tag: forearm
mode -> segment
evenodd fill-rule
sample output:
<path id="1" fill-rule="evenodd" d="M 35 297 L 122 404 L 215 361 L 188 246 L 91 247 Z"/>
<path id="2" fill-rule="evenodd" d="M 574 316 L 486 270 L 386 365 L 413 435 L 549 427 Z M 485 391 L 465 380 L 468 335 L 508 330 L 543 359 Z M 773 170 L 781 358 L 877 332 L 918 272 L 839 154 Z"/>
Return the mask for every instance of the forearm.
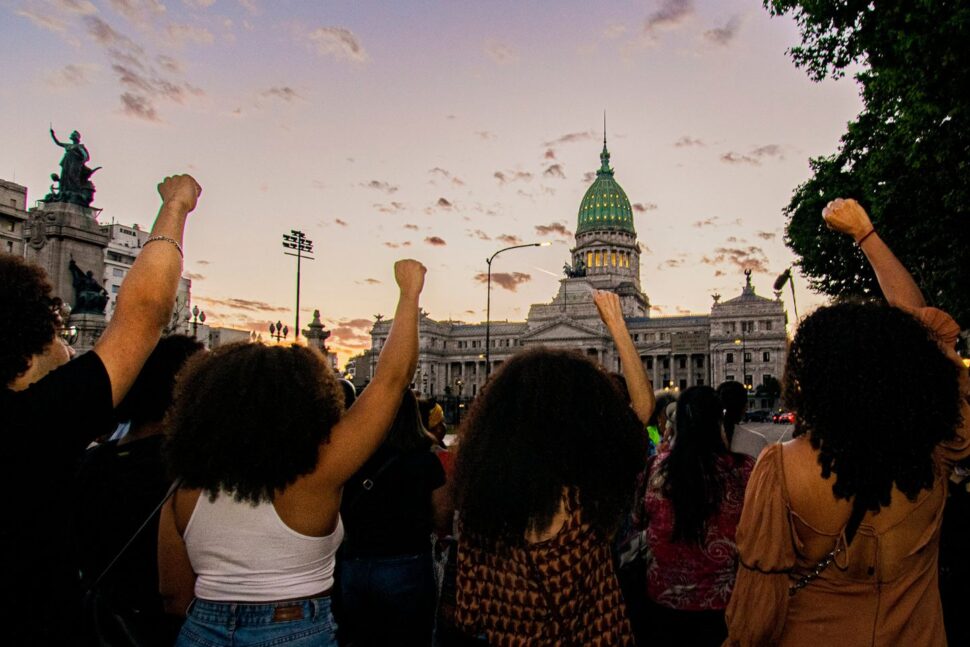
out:
<path id="1" fill-rule="evenodd" d="M 379 357 L 375 371 L 374 380 L 379 381 L 394 389 L 402 389 L 409 384 L 416 368 L 418 353 L 418 328 L 419 308 L 418 304 L 419 294 L 412 294 L 401 292 L 389 334 Z"/>
<path id="2" fill-rule="evenodd" d="M 623 375 L 627 383 L 627 387 L 631 398 L 631 406 L 639 419 L 646 425 L 652 415 L 655 407 L 655 398 L 652 385 L 631 339 L 625 323 L 621 321 L 608 326 L 619 356 Z"/>
<path id="3" fill-rule="evenodd" d="M 875 273 L 882 292 L 887 301 L 893 306 L 912 309 L 925 307 L 926 303 L 922 293 L 911 275 L 877 234 L 873 232 L 863 239 L 860 246 Z"/>
<path id="4" fill-rule="evenodd" d="M 158 240 L 144 246 L 122 284 L 118 297 L 114 321 L 119 320 L 126 323 L 139 322 L 147 328 L 149 333 L 156 328 L 159 335 L 171 315 L 182 270 L 182 256 L 176 246 L 168 240 Z M 181 204 L 163 204 L 151 232 L 150 237 L 162 236 L 182 244 L 183 234 L 188 212 Z"/>

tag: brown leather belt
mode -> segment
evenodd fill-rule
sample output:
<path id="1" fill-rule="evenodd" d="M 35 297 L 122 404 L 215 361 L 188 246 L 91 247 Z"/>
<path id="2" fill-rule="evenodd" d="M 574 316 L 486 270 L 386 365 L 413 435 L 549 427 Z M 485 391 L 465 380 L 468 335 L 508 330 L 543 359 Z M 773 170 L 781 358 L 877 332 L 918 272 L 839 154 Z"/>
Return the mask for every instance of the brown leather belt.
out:
<path id="1" fill-rule="evenodd" d="M 291 599 L 282 601 L 284 604 L 275 607 L 272 620 L 274 622 L 285 622 L 301 620 L 305 617 L 304 612 L 303 602 L 313 599 L 330 597 L 332 591 L 332 587 L 320 593 L 300 598 Z"/>

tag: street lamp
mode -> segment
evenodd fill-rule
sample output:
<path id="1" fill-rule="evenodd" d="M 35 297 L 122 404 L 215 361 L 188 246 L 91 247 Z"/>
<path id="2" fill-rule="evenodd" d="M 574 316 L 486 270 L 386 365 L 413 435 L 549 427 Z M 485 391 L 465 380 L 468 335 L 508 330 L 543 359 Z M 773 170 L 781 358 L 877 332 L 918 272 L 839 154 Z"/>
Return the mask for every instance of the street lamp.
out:
<path id="1" fill-rule="evenodd" d="M 793 307 L 796 323 L 798 320 L 798 313 L 792 274 L 791 273 L 791 267 L 789 267 L 781 274 L 777 278 L 773 285 L 773 289 L 779 296 L 786 282 L 790 285 L 793 302 Z"/>
<path id="2" fill-rule="evenodd" d="M 735 339 L 735 345 L 741 345 L 742 351 L 742 382 L 746 390 L 750 388 L 747 382 L 746 366 L 747 368 L 746 349 L 746 321 L 741 321 L 741 331 L 742 335 L 741 339 Z"/>
<path id="3" fill-rule="evenodd" d="M 296 250 L 296 254 L 289 252 L 284 252 L 285 255 L 295 256 L 297 260 L 296 291 L 295 330 L 295 339 L 299 338 L 300 325 L 299 320 L 300 294 L 301 260 L 305 259 L 310 260 L 316 260 L 308 255 L 313 253 L 313 242 L 307 238 L 302 231 L 295 230 L 291 230 L 290 235 L 284 234 L 282 244 L 285 249 L 291 249 Z"/>
<path id="4" fill-rule="evenodd" d="M 455 379 L 455 384 L 458 390 L 458 394 L 456 408 L 456 426 L 460 426 L 461 418 L 461 401 L 464 382 L 460 377 Z"/>
<path id="5" fill-rule="evenodd" d="M 275 338 L 278 343 L 287 337 L 289 329 L 278 320 L 276 324 L 270 323 L 269 327 L 270 337 Z"/>
<path id="6" fill-rule="evenodd" d="M 487 264 L 487 297 L 486 320 L 486 346 L 485 351 L 486 373 L 486 380 L 490 374 L 490 297 L 491 269 L 492 261 L 500 254 L 509 250 L 521 248 L 547 246 L 552 244 L 548 241 L 540 243 L 533 243 L 510 246 L 499 250 L 486 260 Z"/>
<path id="7" fill-rule="evenodd" d="M 191 322 L 193 334 L 193 338 L 197 338 L 197 328 L 200 323 L 204 324 L 206 317 L 205 313 L 199 309 L 197 305 L 192 307 L 191 316 L 191 320 L 188 314 L 186 316 L 186 320 Z"/>

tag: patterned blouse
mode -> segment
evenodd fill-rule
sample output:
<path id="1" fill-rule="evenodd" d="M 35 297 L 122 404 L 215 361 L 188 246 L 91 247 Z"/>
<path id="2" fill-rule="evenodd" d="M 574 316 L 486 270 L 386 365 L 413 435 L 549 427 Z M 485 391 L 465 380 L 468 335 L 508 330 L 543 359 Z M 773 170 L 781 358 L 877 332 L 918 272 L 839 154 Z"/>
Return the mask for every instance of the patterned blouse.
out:
<path id="1" fill-rule="evenodd" d="M 662 494 L 663 480 L 658 469 L 670 451 L 660 451 L 653 460 L 645 493 L 642 525 L 646 525 L 647 540 L 652 554 L 647 567 L 647 593 L 652 601 L 670 608 L 690 611 L 723 609 L 727 606 L 734 584 L 738 561 L 738 550 L 735 540 L 735 532 L 740 519 L 746 485 L 755 463 L 751 457 L 740 454 L 726 454 L 719 456 L 715 465 L 724 486 L 723 500 L 717 513 L 707 521 L 705 538 L 702 544 L 682 541 L 671 541 L 674 524 L 674 510 L 672 502 Z"/>

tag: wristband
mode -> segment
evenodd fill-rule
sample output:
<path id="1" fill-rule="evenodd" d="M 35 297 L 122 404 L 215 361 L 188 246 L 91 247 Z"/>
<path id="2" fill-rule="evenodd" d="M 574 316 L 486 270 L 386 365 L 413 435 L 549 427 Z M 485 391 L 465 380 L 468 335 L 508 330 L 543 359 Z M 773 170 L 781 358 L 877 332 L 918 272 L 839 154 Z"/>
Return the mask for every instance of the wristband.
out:
<path id="1" fill-rule="evenodd" d="M 862 243 L 870 236 L 874 234 L 875 232 L 874 228 L 873 228 L 857 241 L 857 245 L 861 247 Z"/>
<path id="2" fill-rule="evenodd" d="M 183 250 L 179 242 L 172 238 L 165 236 L 160 235 L 156 235 L 148 238 L 143 245 L 143 247 L 147 245 L 152 242 L 161 241 L 168 242 L 174 245 L 180 255 L 180 257 L 184 258 Z"/>

